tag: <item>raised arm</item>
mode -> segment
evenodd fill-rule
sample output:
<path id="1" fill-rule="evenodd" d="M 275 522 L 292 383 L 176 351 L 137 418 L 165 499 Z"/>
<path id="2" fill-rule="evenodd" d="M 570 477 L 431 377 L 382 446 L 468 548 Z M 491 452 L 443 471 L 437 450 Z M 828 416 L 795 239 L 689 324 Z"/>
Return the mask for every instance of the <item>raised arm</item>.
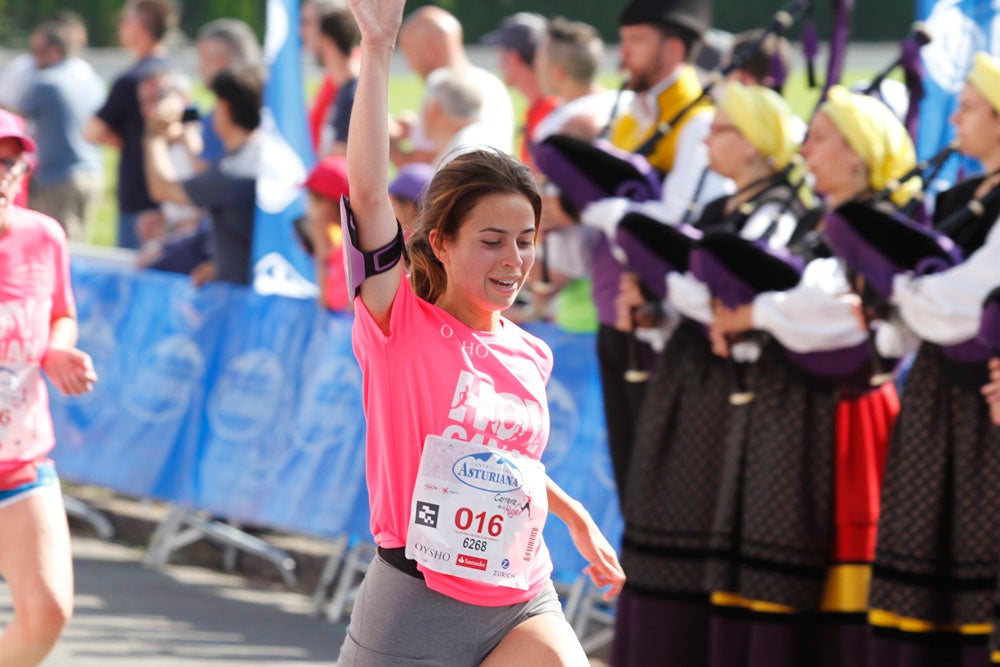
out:
<path id="1" fill-rule="evenodd" d="M 362 59 L 348 138 L 347 159 L 351 206 L 356 217 L 360 249 L 364 251 L 375 250 L 391 242 L 397 233 L 397 225 L 388 195 L 389 149 L 388 122 L 388 94 L 389 68 L 405 0 L 349 0 L 350 7 L 361 32 Z M 389 312 L 399 284 L 402 267 L 399 262 L 392 269 L 367 279 L 361 286 L 361 299 L 383 329 L 387 329 Z"/>

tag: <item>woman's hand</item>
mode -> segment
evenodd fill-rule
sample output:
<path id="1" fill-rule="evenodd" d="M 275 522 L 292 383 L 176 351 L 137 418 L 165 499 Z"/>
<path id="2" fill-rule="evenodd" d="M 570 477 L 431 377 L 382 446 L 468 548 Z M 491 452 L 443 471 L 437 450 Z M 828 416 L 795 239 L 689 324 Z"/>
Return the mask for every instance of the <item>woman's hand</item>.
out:
<path id="1" fill-rule="evenodd" d="M 625 583 L 626 576 L 619 562 L 615 551 L 588 514 L 580 522 L 569 523 L 570 534 L 575 546 L 589 564 L 583 570 L 597 588 L 608 588 L 603 593 L 604 600 L 611 600 L 620 593 Z"/>
<path id="2" fill-rule="evenodd" d="M 546 477 L 546 488 L 549 512 L 558 517 L 565 523 L 576 548 L 589 564 L 582 570 L 598 588 L 609 587 L 604 593 L 604 599 L 609 600 L 618 595 L 625 583 L 625 575 L 615 552 L 583 505 L 566 494 L 551 478 Z"/>
<path id="3" fill-rule="evenodd" d="M 713 320 L 709 327 L 709 335 L 713 352 L 719 357 L 729 357 L 729 340 L 733 336 L 753 329 L 753 310 L 750 304 L 740 306 L 735 309 L 728 308 L 717 299 L 713 299 Z"/>
<path id="4" fill-rule="evenodd" d="M 641 291 L 638 274 L 626 271 L 620 277 L 618 294 L 615 299 L 615 307 L 616 317 L 615 328 L 622 332 L 629 333 L 635 328 L 633 315 L 636 309 L 642 306 L 645 300 Z"/>
<path id="5" fill-rule="evenodd" d="M 748 304 L 731 309 L 722 304 L 718 299 L 713 301 L 713 317 L 712 328 L 723 334 L 738 334 L 751 330 L 753 326 L 752 315 L 752 305 Z"/>
<path id="6" fill-rule="evenodd" d="M 52 382 L 65 395 L 77 395 L 90 392 L 98 378 L 89 355 L 76 348 L 54 348 L 50 347 L 42 358 L 41 367 Z"/>
<path id="7" fill-rule="evenodd" d="M 405 0 L 349 0 L 350 9 L 357 23 L 364 43 L 376 46 L 387 46 L 394 49 L 397 33 L 402 21 L 402 16 Z"/>

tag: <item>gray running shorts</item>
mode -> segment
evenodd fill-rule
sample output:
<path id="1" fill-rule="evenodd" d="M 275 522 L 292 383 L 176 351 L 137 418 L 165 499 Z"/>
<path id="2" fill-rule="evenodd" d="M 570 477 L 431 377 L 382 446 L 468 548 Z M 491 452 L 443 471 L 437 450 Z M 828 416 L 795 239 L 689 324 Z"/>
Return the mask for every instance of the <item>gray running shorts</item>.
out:
<path id="1" fill-rule="evenodd" d="M 498 607 L 476 606 L 459 601 L 429 589 L 423 580 L 401 572 L 377 555 L 366 574 L 355 601 L 348 630 L 337 663 L 338 667 L 391 667 L 414 666 L 473 667 L 480 664 L 512 629 L 529 618 L 543 614 L 564 615 L 551 580 L 536 597 L 524 603 Z"/>

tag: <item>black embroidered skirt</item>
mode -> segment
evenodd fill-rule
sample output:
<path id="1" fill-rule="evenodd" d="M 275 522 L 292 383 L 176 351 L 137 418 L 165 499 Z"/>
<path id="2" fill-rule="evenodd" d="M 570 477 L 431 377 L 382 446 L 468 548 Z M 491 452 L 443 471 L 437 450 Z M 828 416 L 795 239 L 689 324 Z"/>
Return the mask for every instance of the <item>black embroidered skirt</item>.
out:
<path id="1" fill-rule="evenodd" d="M 879 622 L 879 612 L 948 626 L 990 623 L 1000 548 L 1000 430 L 990 423 L 987 406 L 965 369 L 955 369 L 936 346 L 925 343 L 918 353 L 904 387 L 901 409 L 889 448 L 871 594 L 872 621 L 876 629 L 893 625 Z"/>
<path id="2" fill-rule="evenodd" d="M 622 550 L 622 563 L 628 578 L 628 587 L 637 593 L 656 594 L 705 594 L 705 570 L 711 530 L 723 464 L 723 448 L 731 409 L 728 398 L 733 386 L 726 360 L 713 355 L 701 326 L 686 320 L 674 333 L 659 360 L 647 389 L 647 398 L 640 415 L 630 468 L 623 511 L 625 522 Z"/>
<path id="3" fill-rule="evenodd" d="M 712 543 L 713 556 L 709 564 L 707 582 L 709 589 L 810 612 L 820 608 L 834 534 L 833 490 L 836 410 L 839 392 L 837 383 L 812 377 L 790 363 L 778 343 L 767 341 L 758 362 L 745 366 L 746 385 L 757 394 L 753 403 L 733 410 L 723 457 L 724 465 L 713 528 Z"/>

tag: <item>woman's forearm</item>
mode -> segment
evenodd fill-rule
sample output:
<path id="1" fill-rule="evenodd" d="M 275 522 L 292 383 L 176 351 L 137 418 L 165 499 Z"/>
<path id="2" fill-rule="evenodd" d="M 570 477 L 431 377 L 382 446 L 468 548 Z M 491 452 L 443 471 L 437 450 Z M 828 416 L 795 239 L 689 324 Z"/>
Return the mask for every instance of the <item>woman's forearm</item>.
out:
<path id="1" fill-rule="evenodd" d="M 347 149 L 347 161 L 352 209 L 365 224 L 358 227 L 359 240 L 363 249 L 375 249 L 391 241 L 396 234 L 393 216 L 377 215 L 389 210 L 388 189 L 389 154 L 388 119 L 388 103 L 389 66 L 393 50 L 389 44 L 370 44 L 362 42 L 362 62 L 352 114 Z"/>

